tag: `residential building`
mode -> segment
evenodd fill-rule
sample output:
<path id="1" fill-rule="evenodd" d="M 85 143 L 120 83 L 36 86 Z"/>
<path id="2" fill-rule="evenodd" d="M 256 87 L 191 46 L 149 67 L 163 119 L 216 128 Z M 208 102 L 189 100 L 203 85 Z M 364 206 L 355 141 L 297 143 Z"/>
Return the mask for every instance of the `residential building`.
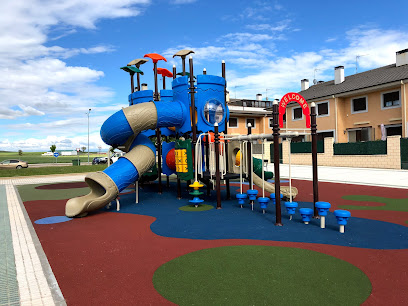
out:
<path id="1" fill-rule="evenodd" d="M 272 133 L 271 127 L 269 124 L 269 120 L 272 114 L 268 109 L 272 106 L 273 101 L 262 101 L 262 96 L 258 93 L 257 99 L 253 100 L 249 99 L 229 99 L 227 95 L 227 101 L 230 113 L 230 118 L 228 124 L 228 134 L 247 134 L 247 129 L 248 123 L 251 123 L 252 129 L 252 134 L 268 133 Z"/>
<path id="2" fill-rule="evenodd" d="M 408 137 L 407 115 L 408 111 L 407 101 L 408 87 L 408 49 L 396 52 L 396 63 L 375 69 L 344 77 L 344 66 L 339 66 L 334 68 L 334 80 L 326 82 L 321 82 L 309 87 L 309 81 L 305 79 L 301 81 L 301 89 L 300 93 L 308 103 L 315 102 L 317 109 L 317 122 L 319 138 L 334 137 L 335 142 L 357 142 L 383 139 L 387 136 L 400 135 L 404 137 Z M 286 112 L 288 118 L 285 128 L 304 128 L 305 122 L 300 106 L 295 103 L 289 103 Z"/>
<path id="3" fill-rule="evenodd" d="M 336 142 L 353 142 L 379 140 L 387 136 L 400 135 L 408 138 L 408 84 L 408 49 L 396 52 L 396 63 L 345 77 L 343 66 L 334 67 L 334 79 L 327 82 L 318 82 L 310 87 L 307 79 L 302 80 L 300 93 L 309 103 L 316 102 L 318 135 L 319 140 L 332 136 Z M 256 100 L 244 99 L 227 99 L 230 112 L 230 119 L 228 125 L 228 134 L 246 134 L 248 122 L 253 126 L 252 132 L 256 134 L 261 133 L 272 133 L 272 101 L 262 101 L 262 97 L 258 94 Z M 305 128 L 306 122 L 300 106 L 296 103 L 289 103 L 284 118 L 284 129 L 300 129 Z M 310 135 L 296 137 L 291 141 L 310 141 Z"/>

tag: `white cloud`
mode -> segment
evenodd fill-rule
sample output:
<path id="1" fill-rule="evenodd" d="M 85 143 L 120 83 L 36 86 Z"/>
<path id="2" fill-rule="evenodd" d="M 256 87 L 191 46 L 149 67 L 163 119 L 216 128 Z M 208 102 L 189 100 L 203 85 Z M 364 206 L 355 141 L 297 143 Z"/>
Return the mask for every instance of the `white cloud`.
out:
<path id="1" fill-rule="evenodd" d="M 81 136 L 75 136 L 68 138 L 64 136 L 57 136 L 53 135 L 53 136 L 29 138 L 22 140 L 18 140 L 6 139 L 0 140 L 0 150 L 17 151 L 21 149 L 23 152 L 28 151 L 42 152 L 46 152 L 50 150 L 50 146 L 54 144 L 56 145 L 57 150 L 70 150 L 78 148 L 87 147 L 88 145 L 88 140 L 87 135 Z M 100 145 L 103 151 L 107 151 L 109 147 L 101 140 L 98 133 L 91 133 L 90 136 L 90 151 L 97 151 Z"/>
<path id="2" fill-rule="evenodd" d="M 269 24 L 265 23 L 257 24 L 252 24 L 246 25 L 246 28 L 251 30 L 260 31 L 280 32 L 287 30 L 290 30 L 290 25 L 291 21 L 290 19 L 286 19 L 279 22 L 274 25 Z"/>
<path id="3" fill-rule="evenodd" d="M 177 64 L 172 58 L 173 54 L 182 49 L 189 49 L 195 51 L 194 58 L 194 63 L 199 64 L 204 60 L 209 61 L 220 60 L 220 56 L 232 63 L 246 67 L 251 67 L 255 68 L 263 65 L 263 61 L 268 57 L 272 57 L 275 46 L 273 42 L 276 39 L 272 36 L 267 34 L 253 34 L 243 32 L 245 33 L 230 33 L 222 36 L 215 41 L 219 43 L 219 46 L 194 47 L 186 45 L 182 45 L 164 50 L 162 53 L 166 58 L 171 58 L 169 62 L 171 64 Z"/>
<path id="4" fill-rule="evenodd" d="M 15 137 L 25 138 L 34 130 L 40 135 L 48 135 L 52 133 L 57 137 L 74 137 L 75 133 L 82 134 L 87 131 L 83 127 L 85 110 L 101 104 L 100 110 L 109 110 L 112 106 L 104 106 L 114 95 L 111 89 L 95 85 L 97 81 L 104 76 L 104 72 L 85 67 L 67 65 L 64 59 L 81 54 L 86 55 L 113 52 L 115 47 L 102 44 L 91 46 L 84 45 L 77 48 L 68 48 L 53 44 L 61 37 L 75 33 L 77 28 L 95 29 L 98 21 L 107 18 L 130 17 L 140 15 L 151 0 L 58 0 L 14 0 L 12 1 L 0 1 L 0 117 L 0 125 L 4 137 L 12 137 L 10 141 L 2 141 L 1 149 L 8 146 L 4 143 L 13 144 Z M 36 140 L 19 143 L 25 147 L 37 147 L 38 138 Z M 21 124 L 23 117 L 30 117 L 31 124 Z M 107 116 L 99 114 L 100 125 Z M 100 139 L 99 131 L 95 132 L 95 137 Z M 54 37 L 53 33 L 63 33 Z"/>
<path id="5" fill-rule="evenodd" d="M 279 98 L 289 90 L 300 90 L 300 80 L 304 78 L 313 79 L 315 69 L 320 68 L 316 73 L 317 80 L 332 80 L 334 76 L 334 66 L 343 65 L 347 68 L 355 68 L 355 59 L 357 55 L 369 54 L 359 58 L 359 68 L 364 69 L 371 69 L 395 63 L 395 52 L 407 48 L 408 31 L 386 30 L 359 27 L 345 33 L 345 39 L 341 42 L 346 46 L 340 49 L 323 49 L 306 52 L 296 53 L 287 57 L 277 57 L 274 44 L 269 48 L 264 44 L 274 42 L 273 35 L 256 35 L 252 37 L 246 33 L 233 33 L 222 36 L 218 41 L 219 45 L 204 47 L 187 46 L 196 52 L 194 58 L 212 60 L 219 59 L 221 53 L 228 65 L 228 87 L 233 97 L 236 91 L 237 98 L 255 98 L 256 93 L 265 93 L 267 87 L 269 98 Z M 241 66 L 247 66 L 254 69 L 248 69 L 243 77 Z M 173 54 L 182 47 L 166 50 L 166 52 Z"/>
<path id="6" fill-rule="evenodd" d="M 19 104 L 19 106 L 24 112 L 25 116 L 41 116 L 45 115 L 45 113 L 34 108 L 30 106 L 26 106 L 21 104 Z"/>
<path id="7" fill-rule="evenodd" d="M 251 98 L 253 98 L 257 92 L 264 92 L 266 88 L 270 89 L 278 99 L 285 93 L 287 89 L 295 89 L 300 90 L 300 80 L 304 78 L 313 79 L 314 69 L 319 68 L 316 75 L 316 79 L 328 81 L 334 79 L 334 67 L 340 65 L 344 65 L 346 69 L 351 67 L 355 69 L 355 59 L 356 55 L 369 54 L 359 59 L 359 67 L 366 69 L 371 69 L 395 63 L 395 52 L 407 47 L 408 36 L 408 32 L 392 30 L 369 29 L 363 28 L 356 28 L 346 33 L 346 47 L 341 49 L 336 50 L 324 49 L 313 52 L 305 52 L 294 55 L 290 57 L 284 57 L 269 60 L 260 71 L 259 73 L 237 78 L 231 79 L 227 82 L 233 92 L 233 86 L 242 86 L 237 91 L 237 96 Z"/>
<path id="8" fill-rule="evenodd" d="M 333 42 L 337 40 L 337 38 L 335 37 L 331 37 L 333 38 L 329 38 L 324 41 L 326 42 Z"/>

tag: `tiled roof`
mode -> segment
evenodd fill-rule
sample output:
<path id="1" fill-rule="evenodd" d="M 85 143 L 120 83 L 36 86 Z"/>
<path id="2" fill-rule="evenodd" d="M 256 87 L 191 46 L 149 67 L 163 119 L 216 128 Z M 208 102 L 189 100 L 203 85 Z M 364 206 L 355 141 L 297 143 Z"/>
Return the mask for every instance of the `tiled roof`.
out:
<path id="1" fill-rule="evenodd" d="M 334 80 L 314 85 L 309 88 L 310 89 L 298 92 L 307 100 L 312 100 L 333 95 L 339 94 L 361 89 L 369 88 L 374 86 L 381 85 L 401 80 L 408 79 L 408 65 L 396 67 L 396 64 L 386 66 L 345 77 L 345 81 L 340 84 L 335 85 Z"/>

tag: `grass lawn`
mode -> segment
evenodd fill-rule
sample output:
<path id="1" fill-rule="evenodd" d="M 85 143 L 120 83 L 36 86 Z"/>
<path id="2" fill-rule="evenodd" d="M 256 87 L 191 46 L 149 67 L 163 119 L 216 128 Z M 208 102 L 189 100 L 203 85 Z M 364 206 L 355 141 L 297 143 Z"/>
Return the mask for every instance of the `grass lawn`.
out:
<path id="1" fill-rule="evenodd" d="M 11 159 L 17 159 L 25 161 L 30 164 L 47 163 L 55 163 L 56 158 L 52 156 L 42 156 L 43 152 L 25 152 L 21 155 L 18 154 L 18 152 L 14 152 L 0 151 L 0 162 L 4 160 Z M 62 156 L 60 155 L 57 159 L 58 163 L 72 163 L 73 159 L 77 160 L 79 156 Z M 88 162 L 88 157 L 87 153 L 80 153 L 79 159 L 83 162 Z M 107 154 L 98 154 L 94 152 L 90 152 L 90 157 L 89 161 L 91 162 L 94 157 L 105 156 Z"/>
<path id="2" fill-rule="evenodd" d="M 107 166 L 105 163 L 100 165 L 73 166 L 49 167 L 34 168 L 12 169 L 0 169 L 0 177 L 9 177 L 26 176 L 43 175 L 58 174 L 81 173 L 94 172 L 99 171 L 103 171 Z"/>

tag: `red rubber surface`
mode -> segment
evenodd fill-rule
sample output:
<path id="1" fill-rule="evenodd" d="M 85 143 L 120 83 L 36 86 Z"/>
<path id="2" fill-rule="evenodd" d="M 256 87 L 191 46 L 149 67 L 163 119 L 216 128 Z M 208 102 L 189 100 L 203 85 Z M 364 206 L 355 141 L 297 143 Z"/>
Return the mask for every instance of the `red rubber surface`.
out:
<path id="1" fill-rule="evenodd" d="M 33 224 L 64 296 L 69 305 L 119 305 L 133 304 L 138 305 L 167 305 L 172 304 L 157 293 L 152 284 L 153 273 L 162 264 L 177 257 L 200 249 L 230 245 L 262 245 L 296 247 L 308 249 L 324 253 L 352 263 L 363 271 L 369 278 L 373 287 L 373 292 L 363 305 L 399 305 L 408 304 L 408 250 L 377 250 L 315 244 L 284 242 L 240 240 L 196 240 L 160 237 L 150 231 L 150 225 L 156 218 L 129 214 L 102 212 L 68 222 L 58 224 L 42 225 Z M 327 183 L 319 183 L 320 200 L 330 201 L 333 211 L 338 205 L 350 203 L 340 197 L 346 194 L 360 194 L 391 197 L 407 197 L 406 190 L 385 188 Z M 57 201 L 35 201 L 25 202 L 25 206 L 32 221 L 49 216 L 64 215 L 66 200 Z M 406 225 L 402 221 L 408 220 L 407 214 L 401 212 L 363 211 L 352 210 L 352 215 Z M 292 184 L 299 189 L 298 201 L 312 201 L 312 182 L 297 181 Z M 400 213 L 406 216 L 399 217 Z"/>

